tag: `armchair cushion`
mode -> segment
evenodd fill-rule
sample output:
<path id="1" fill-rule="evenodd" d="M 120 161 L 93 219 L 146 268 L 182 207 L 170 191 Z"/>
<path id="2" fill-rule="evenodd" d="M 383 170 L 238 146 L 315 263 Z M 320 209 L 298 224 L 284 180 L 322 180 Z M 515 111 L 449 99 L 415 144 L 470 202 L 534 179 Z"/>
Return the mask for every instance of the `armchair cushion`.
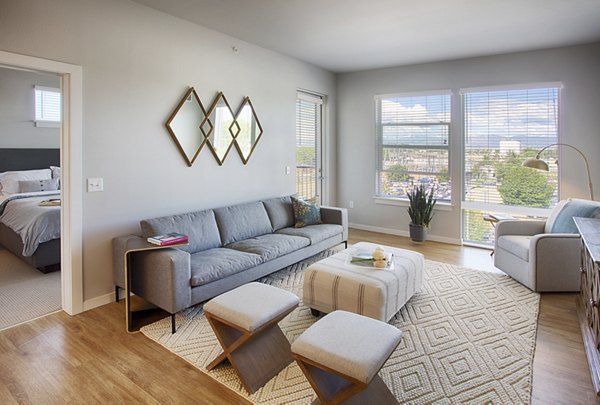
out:
<path id="1" fill-rule="evenodd" d="M 596 218 L 600 217 L 600 203 L 595 201 L 576 199 L 561 200 L 552 211 L 546 223 L 545 229 L 545 233 L 566 233 L 577 234 L 578 232 L 572 217 Z"/>
<path id="2" fill-rule="evenodd" d="M 527 262 L 529 261 L 529 256 L 530 244 L 531 236 L 519 235 L 505 235 L 498 238 L 496 245 L 507 251 L 512 253 L 523 260 Z"/>

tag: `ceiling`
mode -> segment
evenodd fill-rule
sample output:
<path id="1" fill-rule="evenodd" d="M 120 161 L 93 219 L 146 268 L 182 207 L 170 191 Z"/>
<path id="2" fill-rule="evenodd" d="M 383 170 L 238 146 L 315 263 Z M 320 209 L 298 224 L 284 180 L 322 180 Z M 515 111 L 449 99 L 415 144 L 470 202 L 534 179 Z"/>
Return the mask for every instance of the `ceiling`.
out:
<path id="1" fill-rule="evenodd" d="M 556 47 L 600 41 L 600 0 L 133 0 L 139 3 L 274 51 L 290 56 L 335 72 L 345 72 L 419 63 Z"/>

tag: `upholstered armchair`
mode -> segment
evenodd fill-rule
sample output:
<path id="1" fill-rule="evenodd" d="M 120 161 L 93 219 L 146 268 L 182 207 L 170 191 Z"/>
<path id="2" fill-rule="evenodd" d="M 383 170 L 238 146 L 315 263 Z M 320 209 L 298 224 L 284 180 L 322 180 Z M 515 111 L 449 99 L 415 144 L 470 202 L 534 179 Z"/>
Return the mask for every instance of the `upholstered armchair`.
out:
<path id="1" fill-rule="evenodd" d="M 580 266 L 581 256 L 580 237 L 572 217 L 600 217 L 600 202 L 572 199 L 561 201 L 551 212 L 547 220 L 503 220 L 498 223 L 495 230 L 495 242 L 494 265 L 507 274 L 533 291 L 544 292 L 563 292 L 580 291 Z"/>

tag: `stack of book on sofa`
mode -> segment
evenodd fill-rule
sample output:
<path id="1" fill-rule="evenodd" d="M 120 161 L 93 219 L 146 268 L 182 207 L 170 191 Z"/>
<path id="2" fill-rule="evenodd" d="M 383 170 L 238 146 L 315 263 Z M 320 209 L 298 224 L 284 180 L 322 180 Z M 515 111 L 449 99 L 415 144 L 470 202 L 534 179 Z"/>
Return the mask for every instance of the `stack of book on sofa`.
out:
<path id="1" fill-rule="evenodd" d="M 153 236 L 147 238 L 147 241 L 153 244 L 161 246 L 165 246 L 183 244 L 187 244 L 189 239 L 187 235 L 180 234 L 175 232 L 166 234 Z"/>

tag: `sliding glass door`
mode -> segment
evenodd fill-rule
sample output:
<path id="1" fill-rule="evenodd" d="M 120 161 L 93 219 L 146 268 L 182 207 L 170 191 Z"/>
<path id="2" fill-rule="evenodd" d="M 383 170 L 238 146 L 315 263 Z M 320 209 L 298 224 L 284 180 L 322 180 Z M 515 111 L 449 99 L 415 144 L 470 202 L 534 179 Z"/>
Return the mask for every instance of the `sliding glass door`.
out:
<path id="1" fill-rule="evenodd" d="M 322 188 L 322 154 L 321 150 L 322 136 L 322 115 L 323 99 L 319 96 L 303 92 L 298 92 L 296 107 L 296 190 L 299 198 L 317 203 L 321 203 Z"/>

